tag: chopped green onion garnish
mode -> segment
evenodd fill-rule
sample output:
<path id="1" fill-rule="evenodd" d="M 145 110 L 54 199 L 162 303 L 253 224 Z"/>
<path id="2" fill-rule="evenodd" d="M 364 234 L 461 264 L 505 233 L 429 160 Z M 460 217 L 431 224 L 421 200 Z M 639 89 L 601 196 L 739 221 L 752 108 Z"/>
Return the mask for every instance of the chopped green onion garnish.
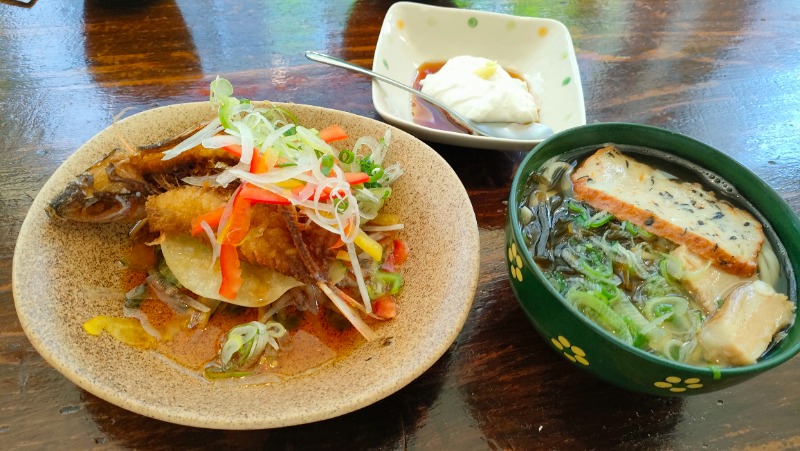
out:
<path id="1" fill-rule="evenodd" d="M 352 163 L 355 159 L 355 153 L 349 150 L 342 150 L 339 154 L 339 160 L 343 163 L 347 164 Z"/>
<path id="2" fill-rule="evenodd" d="M 384 171 L 382 167 L 378 165 L 375 165 L 369 173 L 370 177 L 369 182 L 372 183 L 377 183 L 380 178 L 382 178 L 384 174 Z"/>
<path id="3" fill-rule="evenodd" d="M 320 170 L 325 177 L 329 176 L 334 164 L 334 159 L 332 155 L 327 154 L 321 157 L 321 166 Z"/>

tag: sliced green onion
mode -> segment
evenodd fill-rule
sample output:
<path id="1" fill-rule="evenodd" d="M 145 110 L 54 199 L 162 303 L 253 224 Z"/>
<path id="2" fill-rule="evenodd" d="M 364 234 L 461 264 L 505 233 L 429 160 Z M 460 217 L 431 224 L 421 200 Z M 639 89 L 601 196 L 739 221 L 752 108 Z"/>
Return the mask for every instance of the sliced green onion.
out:
<path id="1" fill-rule="evenodd" d="M 623 224 L 624 229 L 633 237 L 640 236 L 646 239 L 654 236 L 649 232 L 643 229 L 628 221 L 624 221 Z"/>
<path id="2" fill-rule="evenodd" d="M 342 150 L 339 154 L 339 159 L 342 163 L 347 164 L 352 163 L 355 159 L 355 153 L 349 150 Z"/>
<path id="3" fill-rule="evenodd" d="M 331 154 L 326 154 L 322 156 L 320 161 L 321 165 L 320 169 L 323 175 L 327 177 L 329 176 L 332 170 L 334 163 L 334 158 Z"/>
<path id="4" fill-rule="evenodd" d="M 398 273 L 384 271 L 382 270 L 377 270 L 372 276 L 369 282 L 368 290 L 370 299 L 375 299 L 390 294 L 397 294 L 401 289 L 403 282 L 402 276 Z"/>
<path id="5" fill-rule="evenodd" d="M 227 371 L 229 370 L 244 369 L 252 365 L 255 361 L 263 352 L 269 340 L 267 327 L 264 324 L 257 321 L 252 322 L 236 326 L 229 331 L 226 340 L 222 346 L 219 355 L 223 370 Z"/>
<path id="6" fill-rule="evenodd" d="M 347 209 L 349 205 L 349 202 L 345 199 L 334 199 L 334 205 L 338 213 L 344 213 Z"/>
<path id="7" fill-rule="evenodd" d="M 643 309 L 645 316 L 652 321 L 663 316 L 669 315 L 667 320 L 671 323 L 680 323 L 679 326 L 688 326 L 689 320 L 687 316 L 689 303 L 685 298 L 678 296 L 662 296 L 650 299 L 646 302 Z"/>
<path id="8" fill-rule="evenodd" d="M 600 298 L 589 293 L 575 290 L 567 293 L 566 297 L 576 308 L 603 328 L 616 336 L 625 343 L 629 344 L 633 344 L 633 337 L 627 324 L 623 318 L 615 312 Z"/>
<path id="9" fill-rule="evenodd" d="M 567 206 L 570 211 L 577 213 L 581 216 L 585 218 L 588 217 L 588 213 L 587 209 L 575 201 L 569 200 Z"/>
<path id="10" fill-rule="evenodd" d="M 384 169 L 380 166 L 378 165 L 373 168 L 369 173 L 370 177 L 369 182 L 372 183 L 376 183 L 383 177 L 384 173 Z"/>
<path id="11" fill-rule="evenodd" d="M 584 226 L 588 228 L 597 228 L 607 224 L 615 217 L 609 213 L 604 211 L 600 211 L 589 218 L 584 222 Z"/>
<path id="12" fill-rule="evenodd" d="M 361 171 L 370 174 L 370 172 L 375 165 L 374 164 L 371 159 L 371 156 L 368 156 L 364 158 L 359 160 L 359 164 Z"/>

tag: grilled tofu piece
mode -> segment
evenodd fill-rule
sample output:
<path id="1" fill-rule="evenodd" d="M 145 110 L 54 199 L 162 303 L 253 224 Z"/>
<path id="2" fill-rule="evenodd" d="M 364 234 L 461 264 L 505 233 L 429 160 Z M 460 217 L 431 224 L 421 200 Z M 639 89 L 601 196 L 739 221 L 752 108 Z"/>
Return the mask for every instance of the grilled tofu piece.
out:
<path id="1" fill-rule="evenodd" d="M 669 255 L 681 263 L 683 271 L 681 281 L 683 285 L 695 298 L 702 307 L 706 315 L 710 315 L 716 312 L 724 297 L 737 286 L 757 280 L 755 276 L 742 277 L 731 274 L 711 265 L 711 261 L 693 253 L 685 246 L 678 246 Z"/>
<path id="2" fill-rule="evenodd" d="M 619 219 L 629 221 L 656 235 L 687 246 L 691 251 L 705 258 L 711 259 L 714 265 L 730 273 L 746 277 L 753 275 L 757 270 L 759 254 L 764 238 L 761 224 L 749 213 L 717 198 L 713 192 L 707 191 L 698 184 L 677 181 L 666 173 L 623 154 L 611 145 L 597 151 L 583 162 L 571 175 L 576 198 L 586 202 L 598 209 L 609 212 Z"/>
<path id="3" fill-rule="evenodd" d="M 794 316 L 795 306 L 784 294 L 776 293 L 767 283 L 755 281 L 741 286 L 733 290 L 713 317 L 704 324 L 698 336 L 698 344 L 706 360 L 724 366 L 737 366 L 753 364 L 766 350 L 776 334 L 790 324 Z"/>

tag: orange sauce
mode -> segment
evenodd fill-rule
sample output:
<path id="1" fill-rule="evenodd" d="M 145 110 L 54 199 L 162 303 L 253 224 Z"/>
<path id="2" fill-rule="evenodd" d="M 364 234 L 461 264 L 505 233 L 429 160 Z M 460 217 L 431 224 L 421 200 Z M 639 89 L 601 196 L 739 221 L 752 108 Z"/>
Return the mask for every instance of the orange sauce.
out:
<path id="1" fill-rule="evenodd" d="M 202 373 L 206 365 L 215 360 L 228 331 L 237 325 L 260 319 L 258 308 L 245 308 L 223 303 L 202 327 L 189 328 L 190 315 L 178 313 L 170 306 L 157 299 L 146 299 L 138 306 L 152 326 L 161 333 L 161 338 L 155 350 L 184 368 Z M 290 337 L 286 351 L 280 350 L 266 365 L 256 371 L 267 371 L 289 376 L 302 373 L 331 360 L 344 357 L 363 341 L 362 335 L 337 313 L 326 312 L 325 306 L 320 306 L 318 314 L 296 311 L 291 312 L 295 320 L 286 329 Z M 123 273 L 123 285 L 128 291 L 146 281 L 146 265 L 155 262 L 155 253 L 151 257 L 152 247 L 135 244 L 129 252 L 129 270 Z M 292 338 L 300 331 L 306 332 L 300 336 L 302 343 L 292 350 Z M 312 344 L 307 336 L 315 337 Z M 308 352 L 317 352 L 309 357 Z"/>
<path id="2" fill-rule="evenodd" d="M 412 121 L 422 126 L 439 130 L 466 133 L 465 129 L 452 121 L 446 113 L 424 100 L 412 94 L 411 99 L 411 113 Z M 421 90 L 422 86 L 422 80 L 429 75 L 437 72 L 445 65 L 446 61 L 429 61 L 421 64 L 416 70 L 414 81 L 412 86 L 417 90 Z M 524 82 L 526 86 L 530 90 L 526 80 L 522 75 L 514 71 L 503 68 L 512 77 L 520 80 Z"/>

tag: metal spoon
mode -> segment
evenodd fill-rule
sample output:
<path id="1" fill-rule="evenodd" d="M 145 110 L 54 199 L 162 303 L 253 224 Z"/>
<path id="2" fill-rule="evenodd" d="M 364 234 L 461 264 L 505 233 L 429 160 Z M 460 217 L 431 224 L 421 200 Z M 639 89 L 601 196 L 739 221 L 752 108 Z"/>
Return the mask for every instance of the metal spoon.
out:
<path id="1" fill-rule="evenodd" d="M 412 93 L 446 112 L 459 125 L 466 128 L 472 135 L 519 140 L 542 140 L 553 134 L 553 130 L 549 127 L 540 123 L 523 124 L 513 123 L 481 123 L 470 120 L 457 113 L 436 99 L 412 87 L 390 78 L 359 66 L 326 54 L 306 50 L 305 55 L 310 60 L 354 71 L 371 77 Z"/>

